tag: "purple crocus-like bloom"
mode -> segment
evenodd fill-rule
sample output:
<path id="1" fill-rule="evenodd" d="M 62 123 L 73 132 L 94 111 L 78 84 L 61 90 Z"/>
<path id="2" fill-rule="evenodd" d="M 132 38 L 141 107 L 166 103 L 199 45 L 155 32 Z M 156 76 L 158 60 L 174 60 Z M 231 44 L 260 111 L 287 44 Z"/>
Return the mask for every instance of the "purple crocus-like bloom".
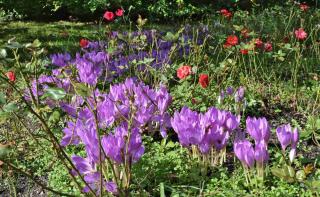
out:
<path id="1" fill-rule="evenodd" d="M 299 140 L 299 133 L 297 128 L 293 129 L 293 132 L 290 124 L 286 124 L 286 125 L 279 126 L 276 130 L 277 136 L 280 143 L 283 151 L 285 151 L 286 147 L 291 144 L 291 149 L 289 154 L 289 158 L 291 162 L 293 161 L 296 155 L 296 152 L 297 144 Z"/>
<path id="2" fill-rule="evenodd" d="M 255 155 L 255 160 L 258 162 L 256 163 L 262 164 L 266 163 L 269 159 L 269 154 L 267 149 L 267 145 L 264 141 L 260 141 L 259 143 L 255 145 L 255 151 L 254 149 Z"/>
<path id="3" fill-rule="evenodd" d="M 84 83 L 86 83 L 90 85 L 96 85 L 99 77 L 100 77 L 102 73 L 102 69 L 101 65 L 100 65 L 95 62 L 91 61 L 86 58 L 82 57 L 78 54 L 77 55 L 75 63 L 78 70 L 79 78 L 80 81 Z"/>
<path id="4" fill-rule="evenodd" d="M 292 135 L 292 129 L 290 125 L 291 124 L 288 124 L 280 126 L 276 129 L 276 133 L 279 141 L 281 145 L 283 151 L 285 151 L 286 147 L 291 143 Z"/>
<path id="5" fill-rule="evenodd" d="M 179 140 L 181 144 L 181 145 L 185 146 L 194 145 L 199 145 L 201 142 L 203 138 L 205 133 L 203 129 L 201 129 L 200 122 L 200 116 L 198 113 L 191 110 L 187 107 L 183 107 L 180 112 L 175 112 L 173 117 L 171 120 L 171 124 L 173 128 L 178 135 Z"/>
<path id="6" fill-rule="evenodd" d="M 102 138 L 102 145 L 105 152 L 108 157 L 114 161 L 119 164 L 123 162 L 124 162 L 124 158 L 125 156 L 129 156 L 128 160 L 134 163 L 138 161 L 140 159 L 144 152 L 144 147 L 142 144 L 142 139 L 138 129 L 135 128 L 131 130 L 130 138 L 128 142 L 124 140 L 126 140 L 128 136 L 128 134 L 127 129 L 128 131 L 127 125 L 123 124 L 115 129 L 115 134 L 109 134 L 109 135 Z M 128 147 L 128 151 L 126 154 L 126 144 L 129 143 Z"/>
<path id="7" fill-rule="evenodd" d="M 212 130 L 211 131 L 211 138 L 215 148 L 219 151 L 225 147 L 226 147 L 227 143 L 228 140 L 230 136 L 229 131 L 225 131 L 222 126 L 214 126 Z"/>
<path id="8" fill-rule="evenodd" d="M 60 102 L 59 104 L 60 108 L 70 116 L 73 118 L 76 118 L 77 114 L 75 107 L 72 106 L 64 102 Z"/>
<path id="9" fill-rule="evenodd" d="M 72 122 L 69 121 L 67 124 L 67 127 L 63 129 L 64 134 L 65 134 L 61 141 L 61 146 L 66 146 L 70 144 L 74 144 L 75 145 L 79 144 L 79 138 L 77 134 L 76 127 L 76 125 Z"/>
<path id="10" fill-rule="evenodd" d="M 167 110 L 168 107 L 172 101 L 172 97 L 171 96 L 168 92 L 166 88 L 166 87 L 161 85 L 159 90 L 156 93 L 156 97 L 155 99 L 157 103 L 157 106 L 160 112 L 160 114 L 164 114 Z"/>
<path id="11" fill-rule="evenodd" d="M 241 161 L 242 165 L 247 167 L 251 168 L 254 166 L 255 156 L 254 150 L 251 143 L 247 140 L 239 140 L 234 143 L 234 150 L 235 154 L 240 161 Z"/>
<path id="12" fill-rule="evenodd" d="M 116 184 L 114 182 L 110 181 L 111 182 L 106 182 L 105 185 L 107 191 L 113 194 L 117 194 L 118 192 L 118 188 Z"/>
<path id="13" fill-rule="evenodd" d="M 228 95 L 232 95 L 234 92 L 233 88 L 231 87 L 227 87 L 226 92 Z"/>
<path id="14" fill-rule="evenodd" d="M 117 137 L 113 135 L 109 135 L 104 137 L 103 137 L 101 141 L 103 148 L 107 156 L 112 160 L 119 164 L 123 162 L 123 159 L 121 153 L 122 149 L 124 146 L 124 140 L 121 138 L 117 138 Z"/>
<path id="15" fill-rule="evenodd" d="M 98 136 L 95 124 L 94 117 L 91 111 L 87 108 L 85 108 L 85 109 L 79 112 L 78 115 L 78 119 L 76 123 L 77 131 L 77 133 L 80 138 L 82 142 L 85 146 L 88 157 L 90 159 L 96 163 L 100 163 L 100 153 L 98 143 L 99 145 Z"/>
<path id="16" fill-rule="evenodd" d="M 258 118 L 252 117 L 254 118 L 248 117 L 246 120 L 246 129 L 247 131 L 254 140 L 255 140 L 256 144 L 263 140 L 267 143 L 269 141 L 270 135 L 270 128 L 266 118 Z"/>
<path id="17" fill-rule="evenodd" d="M 230 132 L 231 132 L 236 129 L 237 129 L 240 123 L 240 118 L 239 116 L 235 116 L 229 112 L 217 109 L 213 107 L 211 107 L 205 114 L 201 115 L 200 120 L 200 124 L 201 128 L 205 134 L 205 135 L 199 147 L 202 153 L 207 153 L 209 149 L 213 146 L 218 150 L 220 150 L 224 148 L 227 144 L 227 142 L 230 136 Z"/>
<path id="18" fill-rule="evenodd" d="M 70 63 L 71 59 L 71 57 L 69 53 L 63 53 L 65 54 L 59 53 L 55 54 L 54 54 L 50 56 L 52 64 L 60 67 L 64 67 L 68 65 Z"/>
<path id="19" fill-rule="evenodd" d="M 235 101 L 237 102 L 241 102 L 242 101 L 244 97 L 245 91 L 244 87 L 241 86 L 236 90 L 235 95 Z"/>

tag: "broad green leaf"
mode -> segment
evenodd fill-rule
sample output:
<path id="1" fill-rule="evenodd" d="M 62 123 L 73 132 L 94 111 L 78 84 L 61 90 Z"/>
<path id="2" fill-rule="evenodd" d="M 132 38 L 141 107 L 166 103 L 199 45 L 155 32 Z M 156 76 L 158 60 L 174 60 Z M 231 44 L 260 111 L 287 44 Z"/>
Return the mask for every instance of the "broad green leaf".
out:
<path id="1" fill-rule="evenodd" d="M 271 170 L 272 174 L 280 178 L 285 180 L 290 183 L 294 182 L 295 181 L 294 177 L 294 173 L 292 178 L 292 175 L 291 177 L 292 171 L 292 169 L 289 169 L 293 167 L 287 168 L 289 167 L 284 166 L 283 168 L 272 168 Z"/>
<path id="2" fill-rule="evenodd" d="M 8 104 L 3 106 L 3 110 L 6 112 L 14 112 L 18 110 L 18 106 L 14 103 L 8 103 Z"/>
<path id="3" fill-rule="evenodd" d="M 10 150 L 9 145 L 4 145 L 0 144 L 0 160 L 4 158 L 9 154 Z"/>
<path id="4" fill-rule="evenodd" d="M 305 129 L 300 132 L 300 135 L 301 139 L 305 139 L 310 137 L 313 132 L 313 130 L 309 128 Z"/>
<path id="5" fill-rule="evenodd" d="M 81 83 L 73 83 L 74 88 L 76 93 L 77 94 L 81 96 L 86 97 L 90 96 L 91 92 L 90 94 L 90 90 L 85 84 Z"/>
<path id="6" fill-rule="evenodd" d="M 51 98 L 55 100 L 59 100 L 65 97 L 66 95 L 66 93 L 64 89 L 63 88 L 59 88 L 54 87 L 50 88 L 45 89 L 45 95 L 44 93 L 43 97 L 47 97 Z"/>
<path id="7" fill-rule="evenodd" d="M 60 119 L 60 112 L 59 111 L 54 111 L 50 116 L 49 118 L 49 122 L 54 123 L 58 122 Z"/>
<path id="8" fill-rule="evenodd" d="M 20 43 L 12 41 L 8 41 L 7 48 L 12 49 L 23 48 L 23 44 L 22 46 Z"/>
<path id="9" fill-rule="evenodd" d="M 6 99 L 4 93 L 0 93 L 0 105 L 2 105 L 6 103 Z"/>
<path id="10" fill-rule="evenodd" d="M 2 111 L 0 111 L 0 124 L 5 123 L 10 116 L 10 113 Z"/>

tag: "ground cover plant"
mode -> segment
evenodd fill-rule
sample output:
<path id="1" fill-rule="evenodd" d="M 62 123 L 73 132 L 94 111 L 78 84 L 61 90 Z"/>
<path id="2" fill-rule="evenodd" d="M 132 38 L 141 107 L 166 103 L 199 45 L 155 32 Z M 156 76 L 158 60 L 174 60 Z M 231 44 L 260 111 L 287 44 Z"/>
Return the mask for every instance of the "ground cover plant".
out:
<path id="1" fill-rule="evenodd" d="M 6 37 L 1 41 L 0 58 L 0 124 L 0 194 L 6 196 L 32 195 L 37 196 L 283 196 L 320 196 L 319 148 L 320 132 L 320 23 L 320 11 L 312 3 L 287 1 L 281 5 L 274 5 L 261 8 L 256 1 L 250 11 L 238 9 L 239 1 L 234 4 L 215 10 L 200 21 L 189 21 L 169 27 L 153 25 L 141 14 L 134 21 L 129 9 L 113 5 L 94 23 L 89 24 L 68 22 L 45 24 L 43 30 L 39 26 L 44 24 L 14 22 L 5 24 L 0 33 Z M 17 33 L 11 38 L 11 33 L 19 29 L 30 34 Z"/>

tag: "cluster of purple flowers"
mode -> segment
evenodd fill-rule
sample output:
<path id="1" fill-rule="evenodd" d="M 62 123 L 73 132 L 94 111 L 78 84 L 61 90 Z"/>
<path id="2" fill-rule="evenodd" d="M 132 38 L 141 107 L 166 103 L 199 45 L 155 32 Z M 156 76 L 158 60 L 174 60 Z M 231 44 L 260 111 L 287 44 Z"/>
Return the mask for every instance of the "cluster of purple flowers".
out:
<path id="1" fill-rule="evenodd" d="M 106 158 L 106 157 L 118 165 L 122 164 L 126 161 L 130 163 L 135 163 L 140 159 L 144 152 L 141 133 L 149 129 L 149 127 L 159 127 L 164 136 L 166 133 L 166 128 L 170 127 L 170 115 L 166 112 L 171 101 L 171 97 L 165 87 L 161 86 L 157 92 L 148 86 L 129 77 L 124 83 L 111 86 L 109 94 L 102 94 L 97 90 L 89 98 L 83 98 L 79 96 L 75 96 L 70 103 L 59 102 L 61 107 L 73 120 L 69 121 L 64 129 L 64 135 L 60 145 L 65 146 L 72 144 L 77 145 L 81 143 L 85 146 L 87 157 L 73 156 L 72 159 L 75 165 L 87 182 L 94 190 L 98 189 L 100 173 L 96 169 Z M 101 137 L 101 146 L 104 154 L 100 156 L 99 139 L 98 130 L 104 131 L 109 129 L 113 130 Z M 116 192 L 114 183 L 106 180 L 106 190 L 113 193 Z M 96 116 L 93 110 L 96 105 Z M 84 191 L 88 191 L 87 187 Z"/>
<path id="2" fill-rule="evenodd" d="M 243 135 L 240 135 L 240 137 L 237 137 L 234 143 L 234 150 L 235 154 L 245 167 L 252 168 L 256 160 L 257 166 L 262 166 L 269 160 L 268 145 L 269 140 L 271 134 L 270 127 L 266 119 L 267 118 L 254 118 L 248 117 L 246 121 L 246 130 L 255 143 L 254 148 L 249 140 L 245 139 Z M 296 128 L 292 131 L 290 124 L 279 126 L 276 130 L 277 136 L 280 143 L 283 151 L 285 151 L 286 147 L 291 144 L 291 149 L 289 157 L 291 162 L 292 162 L 296 154 L 296 149 L 299 138 L 298 128 Z"/>
<path id="3" fill-rule="evenodd" d="M 223 149 L 226 145 L 232 131 L 238 128 L 240 123 L 240 116 L 236 116 L 231 113 L 227 111 L 220 110 L 212 107 L 207 112 L 203 114 L 193 111 L 186 107 L 183 107 L 180 112 L 176 112 L 171 120 L 171 124 L 173 128 L 178 135 L 179 140 L 182 145 L 186 147 L 193 145 L 197 146 L 200 150 L 204 154 L 208 153 L 213 146 L 217 150 Z"/>
<path id="4" fill-rule="evenodd" d="M 234 152 L 238 159 L 242 162 L 243 166 L 251 168 L 254 166 L 255 160 L 257 163 L 257 165 L 262 166 L 269 160 L 269 155 L 267 145 L 268 147 L 268 142 L 270 138 L 270 128 L 268 123 L 265 118 L 255 118 L 248 117 L 246 121 L 246 130 L 247 132 L 255 142 L 255 146 L 254 148 L 250 141 L 242 137 L 238 137 L 235 141 L 234 146 Z"/>
<path id="5" fill-rule="evenodd" d="M 185 28 L 185 30 L 179 34 L 179 38 L 176 40 L 166 40 L 164 33 L 153 30 L 140 31 L 128 33 L 111 32 L 110 36 L 111 42 L 91 42 L 79 53 L 77 53 L 75 59 L 72 59 L 70 54 L 66 53 L 62 54 L 55 54 L 51 55 L 51 61 L 53 65 L 61 68 L 70 65 L 74 65 L 78 68 L 79 81 L 84 82 L 90 85 L 95 85 L 98 78 L 104 76 L 104 80 L 110 81 L 115 77 L 121 76 L 135 64 L 139 64 L 137 69 L 142 70 L 146 70 L 146 64 L 156 69 L 159 69 L 172 62 L 172 57 L 179 57 L 181 58 L 189 54 L 195 39 L 190 29 Z M 197 31 L 201 32 L 197 38 L 196 44 L 202 44 L 205 36 L 207 35 L 207 28 L 201 28 Z M 59 74 L 60 69 L 56 69 L 54 73 Z M 150 62 L 145 63 L 145 60 L 149 60 Z"/>

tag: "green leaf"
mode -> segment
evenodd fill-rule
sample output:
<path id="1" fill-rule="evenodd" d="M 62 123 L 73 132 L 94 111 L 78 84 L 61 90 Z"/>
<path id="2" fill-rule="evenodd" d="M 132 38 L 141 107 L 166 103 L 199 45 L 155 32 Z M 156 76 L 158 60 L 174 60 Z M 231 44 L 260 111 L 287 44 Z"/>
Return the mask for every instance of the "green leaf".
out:
<path id="1" fill-rule="evenodd" d="M 3 159 L 4 158 L 9 154 L 10 150 L 9 145 L 4 145 L 0 144 L 0 159 Z"/>
<path id="2" fill-rule="evenodd" d="M 0 111 L 0 124 L 5 123 L 10 116 L 10 113 L 2 111 Z"/>
<path id="3" fill-rule="evenodd" d="M 50 115 L 49 120 L 49 122 L 53 123 L 57 123 L 60 119 L 60 112 L 59 111 L 55 111 Z"/>
<path id="4" fill-rule="evenodd" d="M 294 182 L 295 180 L 294 178 L 295 174 L 294 169 L 290 166 L 285 166 L 282 168 L 272 168 L 271 171 L 273 175 L 285 180 L 290 183 Z"/>
<path id="5" fill-rule="evenodd" d="M 310 190 L 315 191 L 320 191 L 320 180 L 309 180 L 304 183 L 309 187 Z"/>
<path id="6" fill-rule="evenodd" d="M 74 88 L 76 93 L 77 94 L 81 96 L 86 97 L 90 96 L 91 92 L 90 94 L 90 90 L 85 84 L 81 83 L 73 83 Z"/>
<path id="7" fill-rule="evenodd" d="M 2 105 L 6 103 L 5 93 L 4 95 L 4 93 L 0 93 L 0 105 Z"/>
<path id="8" fill-rule="evenodd" d="M 301 139 L 305 139 L 310 137 L 313 132 L 313 130 L 309 128 L 309 129 L 302 130 L 300 133 L 300 135 Z"/>
<path id="9" fill-rule="evenodd" d="M 50 88 L 45 89 L 45 95 L 44 93 L 43 97 L 47 97 L 51 98 L 55 100 L 59 100 L 65 97 L 66 95 L 66 93 L 64 89 L 63 88 L 59 88 L 54 87 Z"/>
<path id="10" fill-rule="evenodd" d="M 14 103 L 8 103 L 7 105 L 3 106 L 3 110 L 6 112 L 13 112 L 18 111 L 18 106 Z"/>
<path id="11" fill-rule="evenodd" d="M 8 41 L 7 47 L 10 49 L 14 49 L 23 48 L 23 44 L 22 46 L 20 43 L 12 41 Z"/>

